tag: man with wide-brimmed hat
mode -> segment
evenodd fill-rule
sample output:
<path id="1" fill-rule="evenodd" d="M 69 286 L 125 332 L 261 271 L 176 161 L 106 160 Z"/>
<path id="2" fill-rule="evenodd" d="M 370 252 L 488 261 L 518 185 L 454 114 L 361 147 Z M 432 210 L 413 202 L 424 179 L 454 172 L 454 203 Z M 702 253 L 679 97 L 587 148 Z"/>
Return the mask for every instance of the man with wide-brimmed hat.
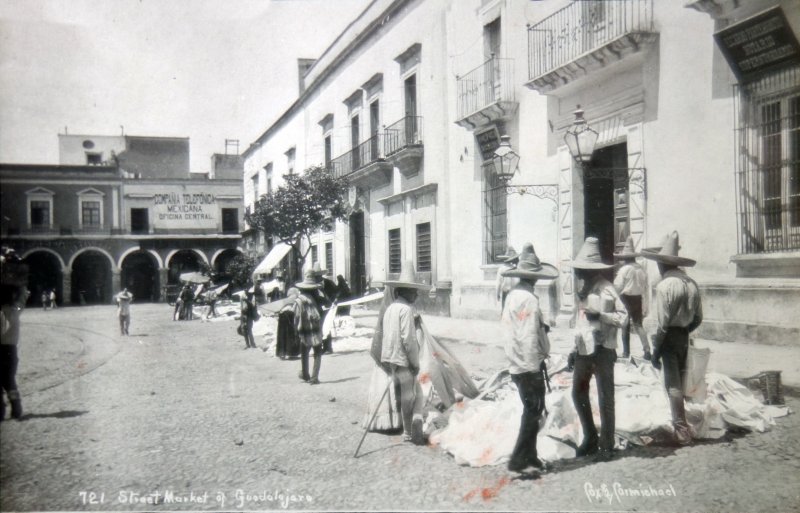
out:
<path id="1" fill-rule="evenodd" d="M 16 376 L 19 362 L 18 353 L 18 345 L 20 340 L 21 314 L 27 299 L 28 267 L 12 248 L 3 246 L 0 250 L 0 386 L 0 420 L 5 419 L 5 403 L 1 395 L 4 390 L 11 405 L 11 416 L 16 419 L 21 419 L 23 414 L 21 402 L 21 396 L 16 383 Z"/>
<path id="2" fill-rule="evenodd" d="M 245 290 L 241 297 L 240 306 L 240 315 L 241 333 L 245 341 L 246 345 L 245 349 L 256 348 L 253 332 L 253 325 L 259 316 L 254 296 L 255 292 L 255 286 L 251 286 Z"/>
<path id="3" fill-rule="evenodd" d="M 300 379 L 314 385 L 319 384 L 319 375 L 323 350 L 321 308 L 318 302 L 318 293 L 321 286 L 317 281 L 316 276 L 313 270 L 307 270 L 304 274 L 304 280 L 294 285 L 301 292 L 294 301 L 294 314 L 295 330 L 301 346 L 301 366 Z M 311 375 L 309 375 L 309 354 L 313 349 L 314 355 L 314 363 Z"/>
<path id="4" fill-rule="evenodd" d="M 121 335 L 125 336 L 129 335 L 130 315 L 130 306 L 134 296 L 124 287 L 123 290 L 115 296 L 115 300 L 118 306 L 117 310 L 120 326 Z"/>
<path id="5" fill-rule="evenodd" d="M 413 305 L 420 290 L 429 291 L 432 287 L 415 279 L 413 262 L 407 261 L 402 264 L 400 276 L 397 280 L 388 280 L 383 283 L 394 290 L 394 300 L 387 308 L 383 316 L 382 327 L 383 336 L 381 354 L 381 362 L 389 365 L 395 384 L 400 390 L 400 399 L 404 433 L 404 439 L 418 445 L 424 444 L 422 408 L 423 400 L 421 388 L 417 378 L 420 368 L 420 342 L 417 336 L 417 322 L 418 314 Z"/>
<path id="6" fill-rule="evenodd" d="M 501 303 L 501 314 L 504 307 L 506 298 L 511 289 L 516 285 L 518 279 L 510 277 L 505 277 L 503 274 L 504 272 L 514 268 L 519 257 L 519 255 L 513 247 L 509 245 L 505 254 L 497 256 L 502 262 L 497 270 L 496 293 L 496 300 Z"/>
<path id="7" fill-rule="evenodd" d="M 337 286 L 331 279 L 327 277 L 327 271 L 322 269 L 319 262 L 315 262 L 312 267 L 315 278 L 320 287 L 316 293 L 317 295 L 316 299 L 320 307 L 320 311 L 329 309 L 332 305 L 336 298 L 337 290 Z M 332 342 L 332 335 L 329 335 L 323 339 L 323 353 L 333 353 Z"/>
<path id="8" fill-rule="evenodd" d="M 646 333 L 643 327 L 643 318 L 647 315 L 648 283 L 647 273 L 636 261 L 636 257 L 641 255 L 634 250 L 633 238 L 629 235 L 622 250 L 614 255 L 615 260 L 620 261 L 621 265 L 618 270 L 614 281 L 614 285 L 628 313 L 628 318 L 622 329 L 621 335 L 623 347 L 623 359 L 630 356 L 630 341 L 631 327 L 636 332 L 642 344 L 645 360 L 651 360 L 651 355 Z"/>
<path id="9" fill-rule="evenodd" d="M 664 382 L 669 396 L 676 441 L 682 445 L 690 444 L 692 435 L 686 419 L 683 390 L 689 342 L 689 334 L 701 324 L 703 318 L 699 286 L 679 267 L 692 267 L 697 261 L 677 255 L 680 249 L 678 232 L 674 231 L 665 238 L 660 249 L 643 250 L 642 256 L 656 262 L 662 279 L 657 285 L 655 294 L 656 318 L 658 322 L 658 328 L 653 340 L 653 366 L 657 368 L 664 367 Z"/>
<path id="10" fill-rule="evenodd" d="M 614 377 L 618 328 L 626 322 L 627 312 L 612 283 L 602 275 L 613 266 L 602 261 L 597 237 L 587 237 L 583 245 L 571 264 L 574 270 L 576 296 L 578 300 L 575 315 L 575 347 L 569 358 L 569 367 L 574 369 L 572 398 L 582 426 L 584 438 L 577 450 L 577 457 L 597 453 L 595 461 L 608 461 L 613 457 L 615 417 Z M 590 380 L 594 374 L 597 386 L 601 423 L 599 438 L 592 414 L 589 397 Z"/>
<path id="11" fill-rule="evenodd" d="M 507 296 L 501 317 L 501 321 L 506 331 L 504 349 L 509 362 L 509 370 L 512 381 L 516 384 L 523 406 L 523 412 L 516 444 L 508 464 L 508 470 L 519 472 L 530 466 L 540 469 L 544 469 L 544 464 L 539 459 L 536 445 L 540 418 L 545 406 L 545 360 L 549 355 L 550 346 L 547 326 L 544 321 L 537 297 L 533 291 L 537 279 L 555 279 L 558 275 L 557 269 L 552 265 L 540 262 L 531 244 L 530 251 L 521 253 L 516 268 L 505 271 L 503 276 L 519 280 Z"/>

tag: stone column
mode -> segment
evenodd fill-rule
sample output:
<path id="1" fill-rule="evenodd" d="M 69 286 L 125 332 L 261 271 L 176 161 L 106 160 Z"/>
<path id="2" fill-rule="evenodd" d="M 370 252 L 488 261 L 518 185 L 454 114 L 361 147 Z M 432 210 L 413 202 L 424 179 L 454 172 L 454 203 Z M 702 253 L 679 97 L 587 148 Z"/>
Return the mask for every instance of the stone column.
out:
<path id="1" fill-rule="evenodd" d="M 118 269 L 112 269 L 112 286 L 111 297 L 112 297 L 121 290 L 121 271 Z"/>
<path id="2" fill-rule="evenodd" d="M 62 271 L 62 305 L 68 305 L 72 304 L 71 300 L 72 286 L 72 281 L 71 276 L 72 272 L 70 268 L 63 268 Z"/>
<path id="3" fill-rule="evenodd" d="M 167 302 L 166 287 L 168 283 L 168 268 L 158 268 L 158 283 L 157 300 L 160 302 Z"/>

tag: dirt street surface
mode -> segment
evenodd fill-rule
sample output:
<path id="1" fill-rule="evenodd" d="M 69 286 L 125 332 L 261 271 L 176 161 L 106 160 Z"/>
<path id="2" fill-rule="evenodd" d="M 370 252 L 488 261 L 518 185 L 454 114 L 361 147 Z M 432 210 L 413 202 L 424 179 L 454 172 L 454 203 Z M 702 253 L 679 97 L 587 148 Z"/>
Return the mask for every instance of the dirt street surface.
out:
<path id="1" fill-rule="evenodd" d="M 246 350 L 233 322 L 174 322 L 168 305 L 134 305 L 129 338 L 120 336 L 113 306 L 24 311 L 18 380 L 26 413 L 21 421 L 7 420 L 1 423 L 0 508 L 4 511 L 51 510 L 393 510 L 477 510 L 800 511 L 800 416 L 793 412 L 769 432 L 732 435 L 721 441 L 684 448 L 652 447 L 627 450 L 608 463 L 573 460 L 560 463 L 539 478 L 519 478 L 501 466 L 478 468 L 460 467 L 441 449 L 404 444 L 399 436 L 368 435 L 358 458 L 352 456 L 362 434 L 359 423 L 366 408 L 366 394 L 372 363 L 366 351 L 340 352 L 323 357 L 320 385 L 312 386 L 298 380 L 299 361 L 282 361 L 260 349 Z M 498 347 L 454 343 L 450 346 L 472 374 L 486 376 L 504 367 L 504 355 Z M 636 497 L 614 494 L 614 489 L 647 491 Z M 672 490 L 675 496 L 651 496 L 650 490 Z M 788 397 L 788 404 L 796 413 L 799 400 Z"/>

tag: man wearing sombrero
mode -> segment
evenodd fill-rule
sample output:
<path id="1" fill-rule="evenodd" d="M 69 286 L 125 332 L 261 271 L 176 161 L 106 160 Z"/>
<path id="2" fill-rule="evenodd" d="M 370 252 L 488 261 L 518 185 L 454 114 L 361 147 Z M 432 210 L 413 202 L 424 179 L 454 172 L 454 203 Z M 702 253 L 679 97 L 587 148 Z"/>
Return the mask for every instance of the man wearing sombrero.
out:
<path id="1" fill-rule="evenodd" d="M 319 375 L 323 350 L 322 329 L 322 320 L 321 307 L 318 302 L 318 291 L 321 286 L 317 281 L 315 272 L 309 269 L 305 271 L 303 281 L 294 285 L 301 292 L 296 298 L 294 304 L 294 314 L 295 330 L 301 346 L 301 366 L 300 379 L 313 385 L 319 384 Z M 309 376 L 309 354 L 313 349 L 314 361 L 312 372 Z"/>
<path id="2" fill-rule="evenodd" d="M 598 453 L 594 461 L 609 461 L 613 456 L 615 420 L 614 379 L 614 366 L 616 359 L 617 331 L 627 320 L 627 312 L 612 283 L 603 276 L 603 272 L 614 267 L 602 261 L 597 237 L 588 237 L 571 264 L 574 270 L 576 296 L 578 300 L 575 321 L 575 347 L 569 358 L 569 367 L 574 370 L 572 395 L 574 404 L 582 426 L 584 438 L 576 453 L 577 457 Z M 596 380 L 601 422 L 600 439 L 592 415 L 589 397 L 590 380 L 594 374 Z"/>
<path id="3" fill-rule="evenodd" d="M 515 249 L 509 245 L 505 254 L 496 257 L 503 261 L 497 271 L 496 292 L 496 300 L 501 303 L 501 314 L 505 304 L 506 298 L 511 289 L 516 285 L 517 281 L 515 278 L 505 277 L 504 272 L 514 268 L 519 257 Z"/>
<path id="4" fill-rule="evenodd" d="M 647 273 L 636 261 L 636 257 L 640 255 L 634 251 L 633 237 L 629 236 L 621 252 L 614 254 L 614 258 L 620 261 L 622 265 L 618 270 L 614 281 L 614 285 L 628 313 L 628 319 L 622 329 L 623 358 L 627 358 L 630 354 L 630 343 L 631 327 L 636 332 L 642 345 L 645 360 L 651 360 L 651 355 L 646 333 L 643 327 L 643 317 L 647 314 L 646 307 L 646 301 L 649 291 Z"/>
<path id="5" fill-rule="evenodd" d="M 417 378 L 420 368 L 420 345 L 416 335 L 417 326 L 416 319 L 418 315 L 413 305 L 420 290 L 429 291 L 431 287 L 414 279 L 413 262 L 407 261 L 402 264 L 399 280 L 387 280 L 383 284 L 394 289 L 394 301 L 387 308 L 383 316 L 382 327 L 383 334 L 381 356 L 381 362 L 389 365 L 395 384 L 400 390 L 400 399 L 403 421 L 404 439 L 418 445 L 424 444 L 422 409 L 423 405 L 422 391 Z"/>
<path id="6" fill-rule="evenodd" d="M 669 398 L 676 440 L 681 445 L 691 444 L 691 433 L 686 418 L 683 390 L 683 379 L 685 375 L 690 333 L 702 323 L 702 306 L 698 284 L 686 275 L 679 267 L 692 267 L 697 261 L 677 255 L 680 247 L 678 231 L 674 231 L 664 239 L 661 249 L 644 249 L 642 254 L 645 258 L 656 261 L 662 279 L 656 287 L 656 316 L 658 323 L 658 328 L 653 340 L 652 364 L 656 368 L 664 367 L 664 381 Z"/>
<path id="7" fill-rule="evenodd" d="M 530 466 L 540 469 L 544 469 L 544 464 L 539 460 L 536 446 L 540 418 L 545 406 L 545 360 L 549 355 L 550 345 L 538 298 L 534 293 L 534 286 L 538 279 L 555 279 L 559 274 L 554 266 L 540 262 L 531 245 L 530 251 L 521 253 L 516 268 L 505 271 L 502 276 L 519 280 L 508 294 L 501 317 L 501 322 L 506 330 L 505 339 L 505 352 L 509 360 L 509 370 L 512 381 L 516 384 L 523 406 L 523 410 L 518 437 L 508 465 L 510 471 L 519 472 Z"/>

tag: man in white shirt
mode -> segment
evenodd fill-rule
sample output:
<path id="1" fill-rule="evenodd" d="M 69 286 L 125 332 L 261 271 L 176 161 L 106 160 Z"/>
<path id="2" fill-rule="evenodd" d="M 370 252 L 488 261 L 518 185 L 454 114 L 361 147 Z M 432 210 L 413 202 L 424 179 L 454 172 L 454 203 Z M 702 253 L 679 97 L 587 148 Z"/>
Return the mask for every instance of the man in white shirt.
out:
<path id="1" fill-rule="evenodd" d="M 559 274 L 554 266 L 540 262 L 531 245 L 531 252 L 521 254 L 516 268 L 504 272 L 502 276 L 519 279 L 517 283 L 508 294 L 501 317 L 501 321 L 506 331 L 504 349 L 509 362 L 509 370 L 512 381 L 516 384 L 523 406 L 523 413 L 517 440 L 508 465 L 510 471 L 519 472 L 530 466 L 543 470 L 544 465 L 538 457 L 537 446 L 537 438 L 540 418 L 545 406 L 545 360 L 549 355 L 550 345 L 547 333 L 548 328 L 543 319 L 538 298 L 534 293 L 534 287 L 537 279 L 555 279 Z"/>
<path id="2" fill-rule="evenodd" d="M 644 250 L 641 255 L 657 262 L 662 279 L 656 287 L 656 315 L 658 323 L 658 329 L 654 337 L 652 364 L 656 368 L 664 367 L 664 381 L 669 397 L 676 442 L 681 445 L 691 444 L 692 436 L 686 417 L 683 391 L 689 342 L 689 334 L 702 323 L 703 316 L 699 287 L 679 266 L 695 266 L 696 260 L 678 256 L 679 244 L 679 234 L 675 230 L 665 240 L 659 252 Z"/>
<path id="3" fill-rule="evenodd" d="M 620 253 L 615 253 L 614 258 L 622 262 L 614 281 L 614 285 L 628 313 L 628 320 L 622 328 L 623 358 L 628 358 L 630 354 L 630 339 L 631 329 L 632 327 L 640 339 L 643 349 L 645 360 L 651 360 L 651 355 L 646 333 L 643 327 L 643 319 L 647 314 L 647 302 L 649 294 L 647 272 L 635 261 L 639 254 L 634 251 L 633 238 L 629 236 L 624 247 Z"/>
<path id="4" fill-rule="evenodd" d="M 133 297 L 125 287 L 115 298 L 118 308 L 117 310 L 120 326 L 121 335 L 125 336 L 129 335 L 130 315 L 130 307 Z"/>
<path id="5" fill-rule="evenodd" d="M 412 262 L 408 261 L 403 263 L 399 280 L 388 280 L 383 283 L 394 290 L 395 299 L 386 309 L 382 322 L 382 339 L 381 362 L 389 365 L 395 385 L 399 390 L 399 394 L 403 421 L 404 439 L 418 445 L 424 445 L 422 408 L 424 403 L 421 388 L 417 377 L 420 369 L 420 342 L 417 336 L 417 312 L 413 306 L 419 290 L 429 291 L 431 287 L 426 284 L 417 282 L 414 275 Z"/>

